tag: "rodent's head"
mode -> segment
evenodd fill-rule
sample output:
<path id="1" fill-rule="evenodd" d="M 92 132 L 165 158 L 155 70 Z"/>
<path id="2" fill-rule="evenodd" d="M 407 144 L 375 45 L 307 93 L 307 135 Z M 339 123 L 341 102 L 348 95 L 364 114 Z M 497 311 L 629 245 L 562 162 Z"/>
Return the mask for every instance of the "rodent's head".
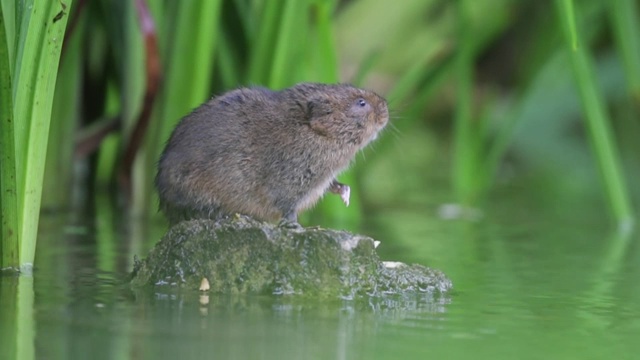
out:
<path id="1" fill-rule="evenodd" d="M 360 149 L 376 138 L 377 134 L 387 124 L 389 117 L 387 104 L 385 99 L 373 92 L 344 84 L 331 85 L 319 84 L 298 84 L 292 88 L 296 93 L 304 95 L 308 121 L 311 129 L 320 135 Z"/>

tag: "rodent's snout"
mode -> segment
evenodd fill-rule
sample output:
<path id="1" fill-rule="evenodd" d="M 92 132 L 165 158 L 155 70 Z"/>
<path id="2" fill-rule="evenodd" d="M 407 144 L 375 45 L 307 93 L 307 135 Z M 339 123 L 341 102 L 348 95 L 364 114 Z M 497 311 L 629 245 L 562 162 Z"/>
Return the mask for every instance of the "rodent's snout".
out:
<path id="1" fill-rule="evenodd" d="M 371 135 L 367 142 L 368 143 L 375 140 L 378 136 L 380 131 L 386 126 L 389 120 L 389 116 L 388 107 L 386 102 L 383 98 L 379 98 L 380 100 L 376 105 L 373 112 L 374 122 L 374 130 Z"/>
<path id="2" fill-rule="evenodd" d="M 381 126 L 382 127 L 386 125 L 389 119 L 389 114 L 388 107 L 386 101 L 383 100 L 378 104 L 377 109 L 377 114 L 376 119 L 377 121 Z"/>

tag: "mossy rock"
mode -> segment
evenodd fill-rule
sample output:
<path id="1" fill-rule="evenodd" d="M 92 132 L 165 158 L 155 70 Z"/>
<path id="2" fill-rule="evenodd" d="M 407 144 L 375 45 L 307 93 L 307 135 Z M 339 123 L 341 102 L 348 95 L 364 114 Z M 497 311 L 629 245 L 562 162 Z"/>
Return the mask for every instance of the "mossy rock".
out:
<path id="1" fill-rule="evenodd" d="M 370 296 L 409 293 L 442 293 L 451 289 L 452 283 L 442 272 L 421 266 L 381 262 L 376 252 L 374 240 L 368 237 L 347 232 L 319 228 L 293 229 L 257 221 L 241 215 L 230 219 L 217 221 L 209 220 L 195 220 L 182 222 L 172 227 L 145 259 L 136 263 L 131 284 L 136 287 L 146 286 L 199 289 L 204 279 L 208 281 L 208 291 L 217 293 L 290 294 L 351 298 L 360 295 Z"/>

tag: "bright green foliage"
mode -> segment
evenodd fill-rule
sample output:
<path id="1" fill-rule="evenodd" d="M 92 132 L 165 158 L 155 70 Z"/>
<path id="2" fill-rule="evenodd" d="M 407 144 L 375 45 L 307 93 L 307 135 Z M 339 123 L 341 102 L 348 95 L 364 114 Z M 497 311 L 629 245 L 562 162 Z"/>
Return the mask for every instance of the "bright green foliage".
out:
<path id="1" fill-rule="evenodd" d="M 44 200 L 47 207 L 67 206 L 77 153 L 76 140 L 100 125 L 118 122 L 117 129 L 96 143 L 97 156 L 80 160 L 89 171 L 87 195 L 114 188 L 124 153 L 149 95 L 146 63 L 155 55 L 160 65 L 160 86 L 154 101 L 148 127 L 133 166 L 130 212 L 144 217 L 157 215 L 157 201 L 153 184 L 157 159 L 175 124 L 191 110 L 215 95 L 239 86 L 262 86 L 279 89 L 304 81 L 348 82 L 377 91 L 389 99 L 391 122 L 385 134 L 356 159 L 355 165 L 339 179 L 352 187 L 352 205 L 346 209 L 337 196 L 328 195 L 314 211 L 302 217 L 303 223 L 352 229 L 361 224 L 363 204 L 371 194 L 361 194 L 368 167 L 375 166 L 377 154 L 406 146 L 402 137 L 425 126 L 432 134 L 428 139 L 447 168 L 432 170 L 450 174 L 451 200 L 469 207 L 482 207 L 497 179 L 503 181 L 505 162 L 515 174 L 554 171 L 550 184 L 575 183 L 576 177 L 556 176 L 579 160 L 600 171 L 603 193 L 618 224 L 632 217 L 633 192 L 627 188 L 624 174 L 634 174 L 635 157 L 631 162 L 621 139 L 637 139 L 636 129 L 621 119 L 637 119 L 640 88 L 640 31 L 637 1 L 586 1 L 556 0 L 560 17 L 548 16 L 552 8 L 535 1 L 497 0 L 444 2 L 437 0 L 408 0 L 391 4 L 375 0 L 293 0 L 87 1 L 82 8 L 67 0 L 3 0 L 0 38 L 0 176 L 2 219 L 2 266 L 16 266 L 33 261 L 45 161 L 48 156 Z M 141 24 L 141 6 L 147 5 L 150 12 L 159 53 L 148 52 Z M 77 15 L 78 19 L 70 33 L 60 61 L 61 46 L 67 21 Z M 565 133 L 584 127 L 588 135 L 569 139 Z M 411 174 L 389 174 L 388 182 L 400 177 L 411 179 Z M 592 152 L 587 151 L 584 139 L 591 140 Z M 579 178 L 582 185 L 591 178 Z"/>
<path id="2" fill-rule="evenodd" d="M 5 257 L 4 250 L 2 267 L 22 267 L 33 262 L 35 251 L 45 161 L 52 105 L 58 66 L 67 19 L 68 7 L 72 2 L 23 0 L 17 2 L 15 23 L 15 27 L 7 36 L 13 43 L 15 59 L 10 67 L 13 103 L 12 109 L 3 110 L 6 119 L 14 118 L 14 157 L 5 159 L 2 164 L 3 179 L 11 178 L 11 167 L 15 166 L 15 192 L 17 200 L 17 221 L 16 236 L 5 241 L 19 241 L 18 252 L 13 251 Z M 13 217 L 5 206 L 5 200 L 3 196 L 3 219 Z M 7 62 L 3 60 L 0 64 L 3 68 L 2 73 L 7 74 Z M 5 0 L 3 4 L 3 17 L 11 17 L 4 10 L 8 8 Z M 8 191 L 12 191 L 12 183 L 7 181 Z M 3 142 L 3 147 L 10 147 L 9 141 Z M 9 198 L 6 206 L 10 207 L 12 202 Z M 12 155 L 9 151 L 7 157 Z"/>
<path id="3" fill-rule="evenodd" d="M 455 66 L 457 97 L 455 120 L 454 139 L 455 148 L 454 153 L 454 188 L 460 201 L 466 205 L 472 204 L 476 196 L 477 188 L 480 183 L 477 179 L 479 172 L 477 168 L 480 164 L 479 146 L 482 139 L 478 134 L 478 122 L 474 121 L 472 112 L 473 104 L 474 63 L 473 44 L 473 34 L 468 30 L 470 19 L 468 1 L 461 0 L 457 2 L 458 26 L 458 52 L 455 59 Z"/>
<path id="4" fill-rule="evenodd" d="M 0 268 L 12 265 L 15 266 L 19 257 L 19 224 L 17 214 L 17 191 L 15 159 L 13 101 L 11 81 L 10 60 L 5 29 L 4 12 L 0 8 L 0 207 L 0 238 L 2 242 L 0 248 Z"/>
<path id="5" fill-rule="evenodd" d="M 164 14 L 167 18 L 159 24 L 159 32 L 165 36 L 161 40 L 163 75 L 162 86 L 156 102 L 144 153 L 144 161 L 138 163 L 135 170 L 135 187 L 133 203 L 136 208 L 136 212 L 144 214 L 158 211 L 153 192 L 152 180 L 155 175 L 155 167 L 160 153 L 171 131 L 179 119 L 210 97 L 211 90 L 210 86 L 214 60 L 214 51 L 217 43 L 221 6 L 222 0 L 175 1 L 167 5 L 167 10 Z"/>
<path id="6" fill-rule="evenodd" d="M 623 174 L 620 159 L 610 125 L 611 120 L 607 113 L 603 98 L 595 80 L 593 61 L 590 56 L 588 49 L 580 39 L 580 32 L 575 29 L 574 13 L 571 0 L 556 0 L 567 43 L 571 44 L 570 51 L 570 57 L 582 104 L 583 110 L 586 120 L 593 149 L 597 159 L 609 203 L 614 217 L 621 228 L 629 228 L 633 220 L 633 214 L 626 184 Z"/>
<path id="7" fill-rule="evenodd" d="M 618 0 L 609 2 L 609 10 L 616 41 L 625 70 L 629 89 L 631 93 L 635 96 L 636 100 L 640 100 L 640 20 L 638 16 L 640 12 L 637 1 L 631 0 Z"/>

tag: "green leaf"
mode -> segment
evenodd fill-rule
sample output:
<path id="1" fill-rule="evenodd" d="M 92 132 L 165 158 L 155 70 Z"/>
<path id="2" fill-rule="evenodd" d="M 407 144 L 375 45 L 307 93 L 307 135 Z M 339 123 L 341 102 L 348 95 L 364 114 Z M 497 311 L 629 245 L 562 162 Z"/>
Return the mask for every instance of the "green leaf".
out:
<path id="1" fill-rule="evenodd" d="M 26 0 L 21 2 L 21 13 L 17 58 L 14 70 L 14 103 L 16 154 L 16 165 L 18 196 L 18 212 L 21 242 L 20 255 L 20 265 L 32 264 L 34 259 L 45 161 L 52 105 L 58 66 L 68 16 L 60 1 L 44 1 Z M 71 0 L 64 0 L 67 10 L 71 5 Z"/>
<path id="2" fill-rule="evenodd" d="M 17 188 L 16 177 L 14 133 L 13 102 L 9 52 L 5 30 L 4 11 L 0 10 L 0 220 L 0 268 L 19 266 L 19 226 L 17 206 Z"/>
<path id="3" fill-rule="evenodd" d="M 612 25 L 618 49 L 619 50 L 627 77 L 628 86 L 630 91 L 636 98 L 636 100 L 640 100 L 640 26 L 638 22 L 638 9 L 637 2 L 633 0 L 616 0 L 609 2 Z"/>
<path id="4" fill-rule="evenodd" d="M 569 52 L 575 79 L 580 97 L 582 102 L 582 106 L 593 150 L 597 159 L 610 207 L 614 217 L 621 228 L 628 228 L 632 224 L 633 214 L 628 191 L 624 178 L 620 159 L 611 128 L 611 120 L 606 110 L 606 105 L 595 78 L 593 61 L 585 45 L 576 47 L 574 42 L 580 42 L 580 32 L 575 30 L 575 22 L 572 7 L 568 6 L 569 0 L 556 0 L 560 20 L 563 25 L 565 40 Z"/>

